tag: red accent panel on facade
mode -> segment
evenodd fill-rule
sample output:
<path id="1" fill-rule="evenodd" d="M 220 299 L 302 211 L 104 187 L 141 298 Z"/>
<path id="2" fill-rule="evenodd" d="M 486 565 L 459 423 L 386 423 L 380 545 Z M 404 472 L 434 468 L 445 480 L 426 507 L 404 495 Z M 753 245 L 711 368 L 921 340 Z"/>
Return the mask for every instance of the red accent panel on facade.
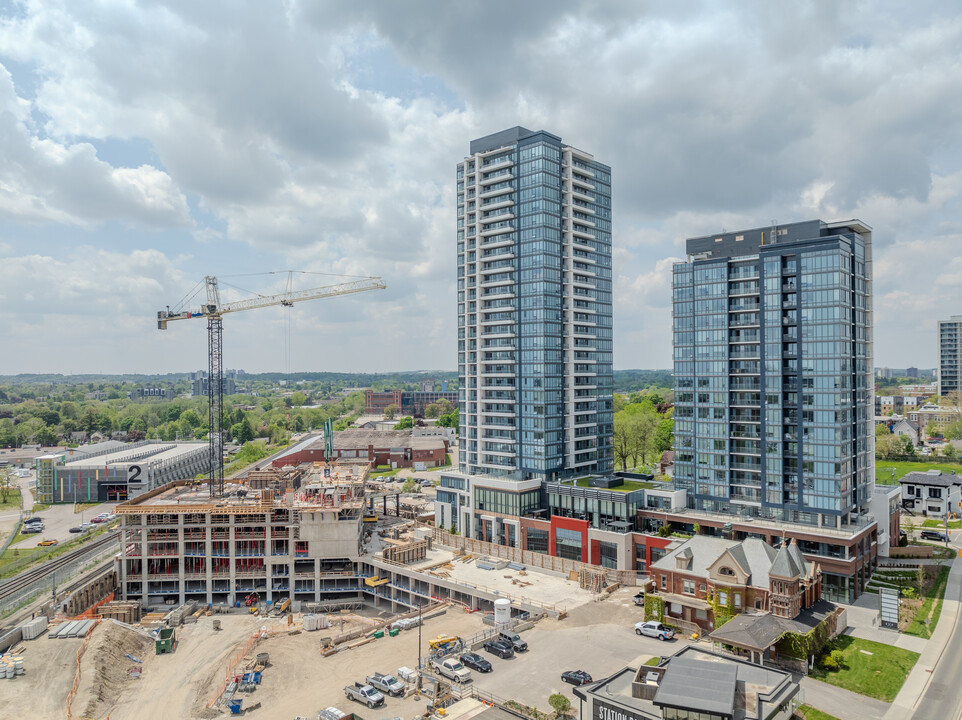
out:
<path id="1" fill-rule="evenodd" d="M 590 540 L 589 545 L 589 553 L 587 562 L 590 564 L 600 565 L 601 561 L 600 554 L 600 540 Z"/>
<path id="2" fill-rule="evenodd" d="M 576 531 L 580 533 L 582 537 L 581 542 L 582 553 L 581 562 L 588 562 L 588 545 L 587 536 L 589 525 L 588 521 L 579 519 L 556 516 L 551 516 L 551 530 L 549 534 L 549 554 L 553 556 L 557 556 L 556 547 L 556 530 L 559 528 Z"/>

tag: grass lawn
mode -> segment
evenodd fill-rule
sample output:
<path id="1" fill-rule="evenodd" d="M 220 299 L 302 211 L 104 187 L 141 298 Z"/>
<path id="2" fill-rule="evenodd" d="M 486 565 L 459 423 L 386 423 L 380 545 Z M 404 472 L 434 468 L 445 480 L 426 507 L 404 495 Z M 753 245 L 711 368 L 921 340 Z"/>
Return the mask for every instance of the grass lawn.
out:
<path id="1" fill-rule="evenodd" d="M 802 705 L 797 709 L 804 717 L 807 720 L 839 720 L 836 716 L 823 712 L 809 705 Z"/>
<path id="2" fill-rule="evenodd" d="M 654 656 L 645 661 L 643 665 L 646 666 L 657 666 L 660 660 L 659 656 Z"/>
<path id="3" fill-rule="evenodd" d="M 946 473 L 953 472 L 957 474 L 962 474 L 962 464 L 917 462 L 905 461 L 894 461 L 876 460 L 876 483 L 892 485 L 909 472 L 924 472 L 930 469 L 935 469 Z M 895 470 L 893 483 L 893 469 Z"/>
<path id="4" fill-rule="evenodd" d="M 630 492 L 642 489 L 658 489 L 659 485 L 655 483 L 629 480 L 624 480 L 623 484 L 618 486 L 607 488 L 598 488 L 619 492 Z M 582 478 L 576 481 L 577 486 L 582 487 L 591 487 L 588 478 Z"/>
<path id="5" fill-rule="evenodd" d="M 101 503 L 76 503 L 74 506 L 74 513 L 76 514 L 81 513 L 94 507 L 95 507 Z"/>
<path id="6" fill-rule="evenodd" d="M 373 471 L 369 473 L 369 479 L 375 479 L 387 477 L 393 477 L 399 472 L 400 468 L 395 469 L 390 469 L 377 471 Z"/>
<path id="7" fill-rule="evenodd" d="M 917 653 L 880 643 L 844 635 L 836 639 L 837 647 L 844 653 L 840 671 L 824 671 L 818 663 L 811 673 L 812 677 L 830 684 L 889 703 L 893 701 L 919 656 Z"/>
<path id="8" fill-rule="evenodd" d="M 5 501 L 0 501 L 0 510 L 18 509 L 20 506 L 20 490 L 11 488 L 7 490 Z"/>
<path id="9" fill-rule="evenodd" d="M 940 615 L 950 567 L 942 567 L 934 585 L 926 593 L 922 604 L 915 617 L 905 630 L 905 634 L 912 635 L 925 639 L 929 639 L 937 623 Z"/>
<path id="10" fill-rule="evenodd" d="M 922 527 L 928 528 L 943 529 L 945 528 L 945 522 L 934 519 L 927 519 L 922 522 Z M 962 529 L 962 520 L 953 521 L 949 519 L 948 526 L 949 529 Z"/>

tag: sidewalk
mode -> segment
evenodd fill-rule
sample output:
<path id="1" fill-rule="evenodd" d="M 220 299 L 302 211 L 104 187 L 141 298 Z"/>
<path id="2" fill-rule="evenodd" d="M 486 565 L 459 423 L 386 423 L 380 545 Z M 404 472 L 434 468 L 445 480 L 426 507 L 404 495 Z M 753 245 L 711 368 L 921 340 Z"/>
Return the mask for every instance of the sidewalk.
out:
<path id="1" fill-rule="evenodd" d="M 950 570 L 942 611 L 937 626 L 921 655 L 885 716 L 885 720 L 906 720 L 912 716 L 931 681 L 933 672 L 941 659 L 958 622 L 959 611 L 962 606 L 962 563 L 955 560 Z"/>
<path id="2" fill-rule="evenodd" d="M 859 601 L 867 597 L 871 599 L 871 603 L 858 603 L 846 606 L 848 627 L 843 633 L 858 638 L 869 640 L 919 653 L 922 653 L 928 644 L 928 640 L 922 638 L 904 634 L 894 630 L 884 629 L 878 626 L 878 620 L 877 595 L 865 592 Z M 873 602 L 877 607 L 872 607 Z"/>
<path id="3" fill-rule="evenodd" d="M 882 720 L 887 717 L 886 712 L 890 706 L 885 702 L 804 676 L 799 679 L 799 684 L 802 689 L 804 703 L 837 717 L 841 720 Z"/>

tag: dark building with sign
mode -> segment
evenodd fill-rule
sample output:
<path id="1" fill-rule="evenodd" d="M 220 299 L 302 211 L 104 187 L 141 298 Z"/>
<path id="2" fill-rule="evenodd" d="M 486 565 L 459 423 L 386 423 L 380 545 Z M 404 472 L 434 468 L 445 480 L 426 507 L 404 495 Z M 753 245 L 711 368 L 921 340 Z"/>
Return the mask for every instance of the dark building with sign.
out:
<path id="1" fill-rule="evenodd" d="M 799 687 L 788 672 L 743 661 L 736 658 L 691 647 L 685 647 L 656 666 L 627 667 L 602 681 L 573 689 L 574 695 L 589 705 L 582 716 L 594 720 L 737 720 L 789 720 L 798 701 Z"/>

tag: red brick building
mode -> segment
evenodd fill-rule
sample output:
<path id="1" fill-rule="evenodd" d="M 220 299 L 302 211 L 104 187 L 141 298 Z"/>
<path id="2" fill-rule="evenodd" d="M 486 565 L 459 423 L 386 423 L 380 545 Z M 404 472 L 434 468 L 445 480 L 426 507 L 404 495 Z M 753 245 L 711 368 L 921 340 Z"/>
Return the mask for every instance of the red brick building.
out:
<path id="1" fill-rule="evenodd" d="M 334 459 L 366 459 L 376 466 L 389 466 L 393 468 L 412 468 L 417 463 L 423 463 L 428 468 L 441 466 L 445 463 L 449 442 L 444 435 L 435 435 L 414 437 L 411 430 L 387 431 L 349 429 L 334 433 Z M 295 446 L 272 462 L 275 468 L 307 462 L 324 462 L 324 437 L 317 437 L 308 442 Z"/>
<path id="2" fill-rule="evenodd" d="M 747 609 L 770 612 L 781 617 L 794 618 L 821 598 L 821 573 L 817 564 L 807 561 L 795 543 L 787 541 L 778 549 L 755 537 L 739 542 L 695 535 L 651 565 L 650 574 L 654 583 L 654 592 L 664 600 L 665 617 L 669 622 L 673 618 L 710 630 L 715 626 L 716 612 L 734 615 Z"/>

